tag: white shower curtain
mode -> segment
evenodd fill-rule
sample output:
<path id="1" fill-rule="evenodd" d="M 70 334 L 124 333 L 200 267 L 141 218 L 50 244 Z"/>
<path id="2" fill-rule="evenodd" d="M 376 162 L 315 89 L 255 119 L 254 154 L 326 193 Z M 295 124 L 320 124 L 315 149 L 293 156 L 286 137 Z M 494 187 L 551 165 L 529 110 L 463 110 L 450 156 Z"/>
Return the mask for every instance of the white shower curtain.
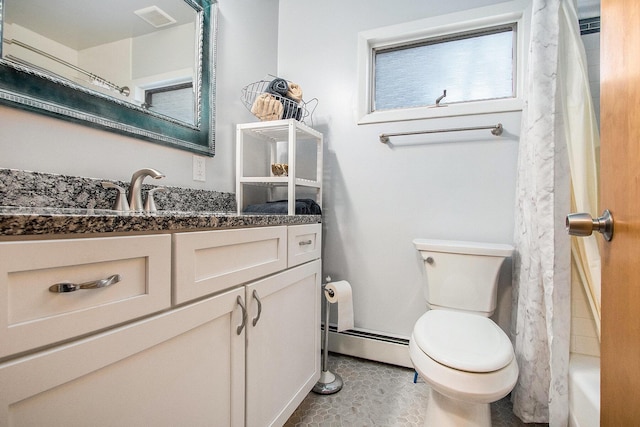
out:
<path id="1" fill-rule="evenodd" d="M 569 62 L 580 56 L 576 51 L 581 49 L 578 24 L 573 0 L 532 0 L 532 22 L 526 90 L 519 151 L 515 235 L 516 253 L 514 265 L 514 329 L 515 351 L 521 375 L 512 394 L 515 414 L 526 422 L 549 422 L 551 427 L 566 427 L 568 423 L 568 372 L 570 341 L 570 240 L 565 230 L 565 215 L 570 212 L 571 192 L 570 188 L 569 155 L 575 155 L 575 149 L 569 149 L 569 142 L 580 137 L 575 128 L 575 113 L 568 98 L 576 78 L 585 78 L 575 71 L 581 67 L 568 66 Z"/>
<path id="2" fill-rule="evenodd" d="M 589 86 L 586 55 L 580 36 L 577 13 L 571 1 L 563 3 L 562 16 L 566 24 L 560 26 L 563 42 L 560 46 L 559 59 L 560 76 L 564 81 L 560 86 L 565 118 L 565 131 L 567 138 L 572 188 L 572 212 L 586 212 L 598 217 L 598 177 L 596 151 L 600 144 L 599 132 Z M 586 292 L 593 314 L 598 335 L 600 337 L 601 301 L 601 259 L 596 236 L 592 236 L 571 239 L 573 265 Z"/>

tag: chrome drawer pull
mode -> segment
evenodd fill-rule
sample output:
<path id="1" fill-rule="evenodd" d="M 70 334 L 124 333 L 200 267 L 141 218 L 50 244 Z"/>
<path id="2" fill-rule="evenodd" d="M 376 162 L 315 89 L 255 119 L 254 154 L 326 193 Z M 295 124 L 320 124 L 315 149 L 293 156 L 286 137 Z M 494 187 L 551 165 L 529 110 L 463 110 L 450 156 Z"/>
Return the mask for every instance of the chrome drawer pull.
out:
<path id="1" fill-rule="evenodd" d="M 238 294 L 237 299 L 237 304 L 241 307 L 242 311 L 242 321 L 241 325 L 238 326 L 236 331 L 238 336 L 239 335 L 240 335 L 246 324 L 247 317 L 247 313 L 246 308 L 241 297 Z"/>
<path id="2" fill-rule="evenodd" d="M 312 240 L 307 240 L 305 241 L 301 241 L 299 242 L 299 246 L 310 245 L 312 244 Z"/>
<path id="3" fill-rule="evenodd" d="M 258 305 L 258 312 L 256 316 L 252 321 L 252 325 L 255 327 L 257 323 L 261 316 L 262 306 L 259 296 L 256 290 L 254 289 L 252 294 Z"/>
<path id="4" fill-rule="evenodd" d="M 121 276 L 119 274 L 115 274 L 107 278 L 89 282 L 78 284 L 71 283 L 65 282 L 55 284 L 49 287 L 49 291 L 55 293 L 60 293 L 73 292 L 82 289 L 94 289 L 103 288 L 117 283 L 121 280 Z"/>

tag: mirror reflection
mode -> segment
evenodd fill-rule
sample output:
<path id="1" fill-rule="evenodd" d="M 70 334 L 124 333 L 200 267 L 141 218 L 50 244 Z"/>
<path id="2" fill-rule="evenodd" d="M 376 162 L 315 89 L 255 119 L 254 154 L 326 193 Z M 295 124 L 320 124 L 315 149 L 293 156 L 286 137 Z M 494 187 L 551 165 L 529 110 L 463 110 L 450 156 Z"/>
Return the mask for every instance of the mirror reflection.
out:
<path id="1" fill-rule="evenodd" d="M 4 0 L 4 14 L 2 59 L 66 80 L 125 102 L 194 126 L 198 125 L 199 80 L 198 51 L 199 22 L 196 10 L 183 0 L 112 0 L 100 2 L 81 0 Z"/>

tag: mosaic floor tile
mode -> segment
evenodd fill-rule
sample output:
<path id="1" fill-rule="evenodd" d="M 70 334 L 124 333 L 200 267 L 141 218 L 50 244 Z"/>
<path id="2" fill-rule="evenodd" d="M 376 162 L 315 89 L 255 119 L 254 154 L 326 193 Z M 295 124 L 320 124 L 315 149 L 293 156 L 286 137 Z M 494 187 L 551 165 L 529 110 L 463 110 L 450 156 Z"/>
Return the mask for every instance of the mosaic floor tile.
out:
<path id="1" fill-rule="evenodd" d="M 344 382 L 343 390 L 333 395 L 319 395 L 311 392 L 287 421 L 284 427 L 323 427 L 418 426 L 424 426 L 424 422 L 429 386 L 421 379 L 413 383 L 414 370 L 406 368 L 332 353 L 329 356 L 329 370 L 340 375 Z M 512 412 L 509 396 L 491 405 L 493 427 L 547 426 L 545 424 L 524 424 Z"/>

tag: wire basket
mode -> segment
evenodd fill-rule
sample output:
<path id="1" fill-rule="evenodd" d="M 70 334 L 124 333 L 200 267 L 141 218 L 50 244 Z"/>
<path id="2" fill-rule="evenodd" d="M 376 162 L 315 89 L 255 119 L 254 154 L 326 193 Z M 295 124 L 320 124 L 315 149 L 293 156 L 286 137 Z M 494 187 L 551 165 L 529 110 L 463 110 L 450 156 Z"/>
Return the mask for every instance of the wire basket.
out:
<path id="1" fill-rule="evenodd" d="M 270 86 L 274 80 L 279 78 L 273 76 L 269 76 L 263 80 L 257 81 L 242 88 L 242 95 L 241 99 L 246 108 L 255 116 L 262 121 L 266 121 L 292 118 L 302 122 L 313 127 L 313 114 L 318 103 L 318 99 L 314 98 L 309 101 L 305 101 L 301 98 L 299 101 L 271 90 Z M 287 81 L 287 85 L 293 85 L 291 81 Z"/>

